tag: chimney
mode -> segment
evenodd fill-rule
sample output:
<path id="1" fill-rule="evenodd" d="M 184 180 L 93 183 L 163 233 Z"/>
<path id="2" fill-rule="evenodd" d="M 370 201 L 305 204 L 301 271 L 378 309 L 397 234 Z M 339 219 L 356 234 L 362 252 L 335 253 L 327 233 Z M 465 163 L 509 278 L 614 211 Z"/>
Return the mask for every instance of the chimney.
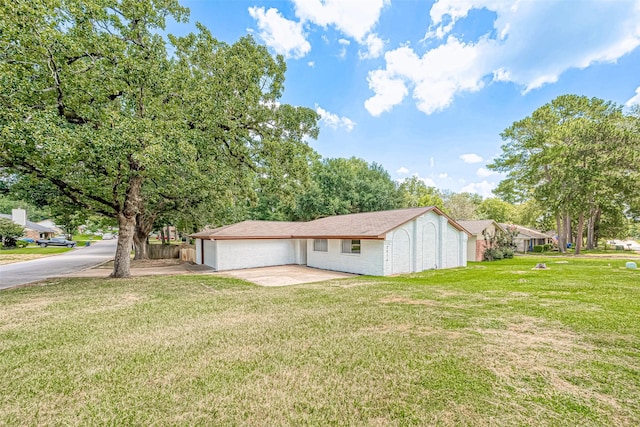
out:
<path id="1" fill-rule="evenodd" d="M 26 226 L 26 211 L 23 209 L 12 209 L 12 220 L 13 222 L 22 226 Z"/>

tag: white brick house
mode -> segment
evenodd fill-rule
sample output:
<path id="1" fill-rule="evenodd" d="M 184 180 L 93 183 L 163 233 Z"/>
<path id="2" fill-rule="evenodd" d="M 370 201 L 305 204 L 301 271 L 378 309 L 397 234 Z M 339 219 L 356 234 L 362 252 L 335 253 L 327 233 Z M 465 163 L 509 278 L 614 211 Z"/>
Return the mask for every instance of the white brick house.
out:
<path id="1" fill-rule="evenodd" d="M 197 233 L 191 236 L 196 239 L 196 259 L 198 264 L 206 264 L 219 271 L 237 269 L 292 264 L 304 265 L 322 269 L 377 276 L 416 272 L 432 269 L 466 266 L 468 232 L 462 227 L 435 207 L 423 207 L 386 211 L 334 216 L 306 222 L 247 221 Z"/>

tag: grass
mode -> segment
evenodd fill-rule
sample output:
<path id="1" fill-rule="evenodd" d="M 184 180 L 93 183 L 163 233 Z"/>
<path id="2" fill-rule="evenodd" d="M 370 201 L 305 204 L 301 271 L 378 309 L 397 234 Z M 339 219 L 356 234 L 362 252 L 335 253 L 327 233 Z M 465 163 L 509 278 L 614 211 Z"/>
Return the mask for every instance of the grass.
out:
<path id="1" fill-rule="evenodd" d="M 71 248 L 61 247 L 51 247 L 41 248 L 35 245 L 31 245 L 24 248 L 8 249 L 4 249 L 0 250 L 0 265 L 36 259 L 46 257 L 57 254 L 66 252 L 72 250 Z"/>
<path id="2" fill-rule="evenodd" d="M 513 260 L 473 264 L 463 269 L 434 271 L 389 278 L 360 277 L 284 288 L 261 288 L 241 281 L 203 275 L 127 279 L 60 279 L 41 285 L 0 292 L 0 425 L 403 425 L 601 425 L 632 426 L 640 424 L 640 270 L 625 270 L 623 260 L 606 260 L 517 257 Z M 546 262 L 549 270 L 531 270 L 537 262 Z"/>

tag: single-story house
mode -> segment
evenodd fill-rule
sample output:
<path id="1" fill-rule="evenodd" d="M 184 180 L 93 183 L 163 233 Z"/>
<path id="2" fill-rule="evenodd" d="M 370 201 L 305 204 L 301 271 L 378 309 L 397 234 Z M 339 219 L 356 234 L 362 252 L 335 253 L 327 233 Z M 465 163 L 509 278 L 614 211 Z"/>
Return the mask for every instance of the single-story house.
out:
<path id="1" fill-rule="evenodd" d="M 307 222 L 247 221 L 199 232 L 190 236 L 196 240 L 196 263 L 207 265 L 219 271 L 291 264 L 305 265 L 315 268 L 368 275 L 383 276 L 434 269 L 466 266 L 468 231 L 435 207 L 414 208 L 333 216 Z"/>
<path id="2" fill-rule="evenodd" d="M 63 230 L 56 225 L 53 220 L 49 219 L 44 219 L 46 220 L 38 221 L 36 224 L 43 226 L 52 230 L 58 235 L 63 234 Z"/>
<path id="3" fill-rule="evenodd" d="M 537 245 L 552 244 L 554 239 L 549 235 L 545 233 L 519 225 L 509 224 L 500 224 L 504 229 L 517 232 L 514 238 L 514 242 L 517 248 L 516 251 L 525 253 L 533 251 L 533 247 Z"/>
<path id="4" fill-rule="evenodd" d="M 10 219 L 15 223 L 24 227 L 24 232 L 23 236 L 36 240 L 42 238 L 48 239 L 56 235 L 56 231 L 52 229 L 27 220 L 26 210 L 22 209 L 12 209 L 12 214 L 0 214 L 0 217 Z"/>
<path id="5" fill-rule="evenodd" d="M 470 234 L 467 245 L 467 261 L 482 261 L 483 259 L 484 252 L 489 246 L 489 239 L 495 236 L 498 231 L 503 232 L 505 231 L 502 226 L 493 220 L 471 220 L 467 221 L 460 220 L 456 221 L 467 230 Z"/>

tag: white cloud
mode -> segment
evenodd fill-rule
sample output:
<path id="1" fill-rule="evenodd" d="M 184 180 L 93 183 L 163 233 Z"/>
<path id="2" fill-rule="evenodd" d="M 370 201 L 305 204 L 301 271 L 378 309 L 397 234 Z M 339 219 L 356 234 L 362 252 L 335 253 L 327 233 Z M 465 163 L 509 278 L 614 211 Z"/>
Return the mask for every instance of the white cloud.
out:
<path id="1" fill-rule="evenodd" d="M 430 157 L 429 161 L 431 169 L 432 168 L 433 168 L 435 163 L 433 155 L 432 157 Z"/>
<path id="2" fill-rule="evenodd" d="M 325 27 L 332 25 L 337 29 L 346 35 L 353 38 L 359 42 L 363 42 L 368 33 L 374 28 L 377 23 L 383 8 L 390 1 L 384 0 L 293 0 L 296 8 L 296 14 L 302 21 L 308 21 L 320 26 Z"/>
<path id="3" fill-rule="evenodd" d="M 433 179 L 432 178 L 424 177 L 420 177 L 419 174 L 415 173 L 411 176 L 416 177 L 426 185 L 426 186 L 431 187 L 436 187 L 436 185 Z"/>
<path id="4" fill-rule="evenodd" d="M 369 87 L 375 92 L 375 95 L 365 101 L 364 105 L 371 115 L 378 116 L 384 112 L 391 110 L 393 106 L 401 103 L 404 98 L 408 93 L 408 91 L 403 80 L 391 78 L 382 69 L 369 73 L 368 80 Z"/>
<path id="5" fill-rule="evenodd" d="M 288 58 L 303 58 L 311 49 L 311 45 L 306 39 L 301 23 L 289 20 L 283 17 L 277 9 L 271 8 L 265 12 L 264 7 L 250 7 L 248 10 L 250 15 L 256 20 L 259 30 L 259 35 L 266 45 L 272 48 L 276 53 L 281 54 Z"/>
<path id="6" fill-rule="evenodd" d="M 634 96 L 628 100 L 625 104 L 625 106 L 630 107 L 637 104 L 640 104 L 640 87 L 638 87 L 635 92 L 635 96 Z"/>
<path id="7" fill-rule="evenodd" d="M 390 0 L 293 0 L 296 8 L 296 16 L 300 18 L 301 22 L 309 22 L 322 27 L 333 26 L 345 35 L 355 40 L 366 49 L 359 52 L 360 59 L 377 58 L 383 53 L 384 42 L 373 32 L 384 6 L 390 4 Z M 349 40 L 342 38 L 337 41 L 343 45 L 339 55 L 342 59 L 346 54 L 345 46 L 349 44 Z"/>
<path id="8" fill-rule="evenodd" d="M 371 59 L 378 58 L 382 54 L 384 47 L 384 41 L 375 34 L 371 33 L 367 35 L 364 44 L 368 50 L 364 51 L 360 51 L 358 56 L 362 59 Z"/>
<path id="9" fill-rule="evenodd" d="M 468 153 L 470 154 L 464 154 L 459 157 L 464 161 L 464 162 L 469 164 L 478 163 L 483 161 L 482 157 L 478 155 L 473 153 Z"/>
<path id="10" fill-rule="evenodd" d="M 410 172 L 409 169 L 408 169 L 404 167 L 400 167 L 397 171 L 396 169 L 396 174 L 401 175 L 405 175 L 409 173 Z"/>
<path id="11" fill-rule="evenodd" d="M 492 196 L 492 190 L 496 187 L 496 183 L 490 183 L 485 180 L 481 182 L 477 183 L 470 183 L 465 186 L 461 189 L 461 192 L 465 192 L 474 193 L 478 194 L 485 198 Z"/>
<path id="12" fill-rule="evenodd" d="M 499 172 L 489 170 L 481 167 L 476 171 L 477 176 L 485 178 L 493 175 L 495 175 Z"/>
<path id="13" fill-rule="evenodd" d="M 309 67 L 314 68 L 315 66 L 315 62 L 313 61 L 309 61 L 307 64 Z"/>
<path id="14" fill-rule="evenodd" d="M 438 176 L 438 178 L 443 179 L 447 178 L 450 176 L 446 173 L 440 173 Z"/>
<path id="15" fill-rule="evenodd" d="M 356 123 L 350 119 L 346 117 L 341 117 L 336 114 L 327 111 L 316 105 L 316 111 L 321 117 L 320 121 L 326 125 L 334 129 L 340 127 L 344 128 L 347 132 L 351 132 L 355 128 Z"/>
<path id="16" fill-rule="evenodd" d="M 521 87 L 524 93 L 557 81 L 563 73 L 572 68 L 583 69 L 596 63 L 613 62 L 640 46 L 640 1 L 621 0 L 615 1 L 587 0 L 576 2 L 561 0 L 533 1 L 481 0 L 439 0 L 432 6 L 430 13 L 433 24 L 425 37 L 438 40 L 440 44 L 420 55 L 407 45 L 385 53 L 386 68 L 372 71 L 369 75 L 370 89 L 374 92 L 375 104 L 372 114 L 388 111 L 405 97 L 378 96 L 391 90 L 388 84 L 398 85 L 399 81 L 412 92 L 417 108 L 428 115 L 449 107 L 457 94 L 481 90 L 489 82 L 511 82 Z M 470 11 L 484 9 L 497 14 L 492 28 L 476 40 L 464 41 L 456 32 L 456 22 L 464 20 Z M 375 73 L 377 86 L 370 84 Z"/>

